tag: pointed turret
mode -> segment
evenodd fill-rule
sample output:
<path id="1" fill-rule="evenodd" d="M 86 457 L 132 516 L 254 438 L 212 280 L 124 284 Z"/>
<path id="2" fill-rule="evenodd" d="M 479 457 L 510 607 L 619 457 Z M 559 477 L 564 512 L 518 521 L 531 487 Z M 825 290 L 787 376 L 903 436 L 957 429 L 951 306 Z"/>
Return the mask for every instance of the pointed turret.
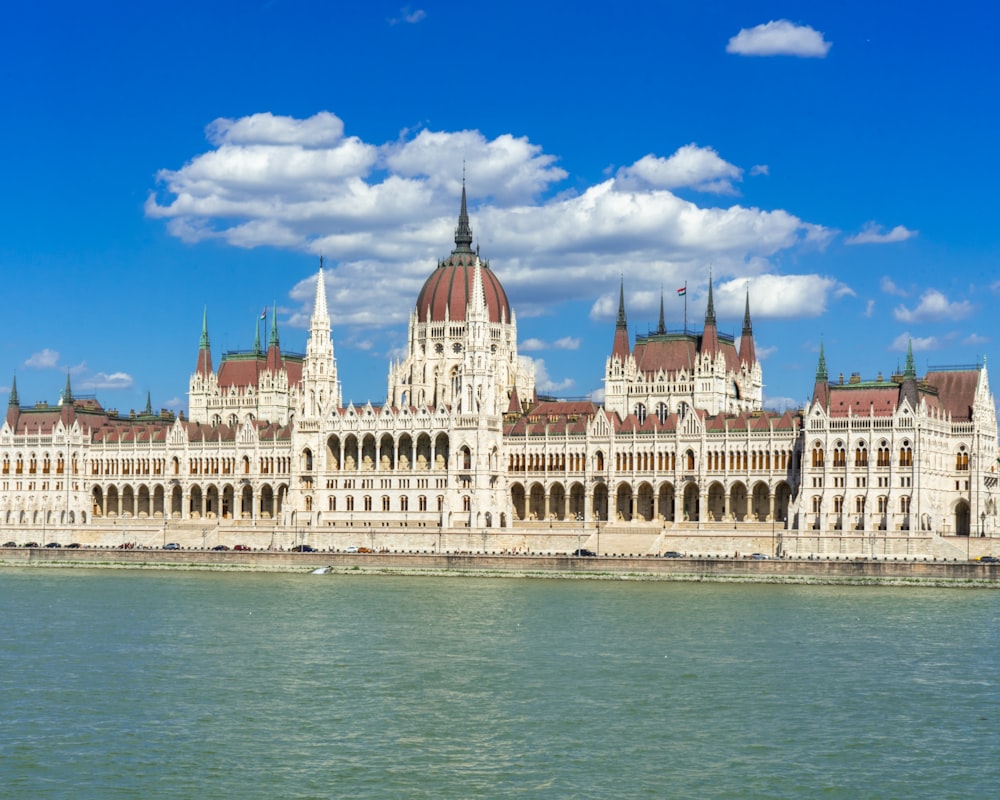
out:
<path id="1" fill-rule="evenodd" d="M 70 375 L 67 371 L 65 387 L 61 401 L 60 417 L 63 423 L 66 427 L 70 426 L 75 417 Z"/>
<path id="2" fill-rule="evenodd" d="M 824 408 L 828 408 L 830 391 L 829 386 L 829 379 L 825 357 L 824 344 L 821 340 L 818 364 L 815 379 L 813 397 L 812 399 L 813 403 L 818 403 Z"/>
<path id="3" fill-rule="evenodd" d="M 624 299 L 624 284 L 622 279 L 620 287 L 619 307 L 613 343 L 612 358 L 618 357 L 623 361 L 629 357 L 630 353 L 629 340 L 625 310 Z"/>
<path id="4" fill-rule="evenodd" d="M 203 325 L 199 345 L 199 350 L 196 369 L 196 374 L 206 377 L 213 372 L 212 362 L 207 325 L 207 307 L 205 307 L 203 314 Z"/>
<path id="5" fill-rule="evenodd" d="M 263 351 L 261 346 L 259 318 L 255 320 L 255 333 L 253 349 L 253 353 L 256 355 L 261 355 Z"/>
<path id="6" fill-rule="evenodd" d="M 151 402 L 151 394 L 147 389 L 147 397 L 146 406 L 143 413 L 146 416 L 152 416 L 153 414 Z"/>
<path id="7" fill-rule="evenodd" d="M 337 377 L 337 368 L 331 334 L 331 323 L 327 307 L 324 266 L 323 258 L 321 256 L 316 284 L 313 313 L 311 317 L 302 377 L 304 408 L 307 417 L 312 417 L 331 408 L 339 408 L 341 401 L 341 389 Z"/>
<path id="8" fill-rule="evenodd" d="M 657 334 L 662 335 L 666 334 L 664 307 L 664 301 L 662 287 L 661 288 L 660 308 Z"/>
<path id="9" fill-rule="evenodd" d="M 713 282 L 710 274 L 708 293 L 708 300 L 700 352 L 704 354 L 708 354 L 714 357 L 719 351 L 719 345 L 713 296 Z"/>
<path id="10" fill-rule="evenodd" d="M 10 390 L 6 420 L 10 427 L 15 430 L 20 412 L 19 402 L 16 379 L 16 373 L 13 378 L 12 385 Z"/>
<path id="11" fill-rule="evenodd" d="M 281 356 L 277 325 L 276 312 L 276 303 L 274 303 L 272 313 L 272 320 L 268 347 L 266 368 L 274 373 L 283 368 L 283 362 Z"/>
<path id="12" fill-rule="evenodd" d="M 919 400 L 919 395 L 917 383 L 917 379 L 912 346 L 912 338 L 908 342 L 908 348 L 905 366 L 903 373 L 903 378 L 900 388 L 900 404 L 905 398 L 909 403 L 911 408 L 916 410 Z"/>
<path id="13" fill-rule="evenodd" d="M 739 356 L 740 361 L 751 368 L 756 361 L 755 346 L 751 322 L 749 302 L 749 291 L 747 288 L 745 313 L 743 326 L 740 343 Z"/>
<path id="14" fill-rule="evenodd" d="M 466 189 L 464 179 L 463 180 L 460 214 L 457 227 L 455 233 L 455 253 L 472 253 L 471 245 L 473 240 L 467 209 Z"/>

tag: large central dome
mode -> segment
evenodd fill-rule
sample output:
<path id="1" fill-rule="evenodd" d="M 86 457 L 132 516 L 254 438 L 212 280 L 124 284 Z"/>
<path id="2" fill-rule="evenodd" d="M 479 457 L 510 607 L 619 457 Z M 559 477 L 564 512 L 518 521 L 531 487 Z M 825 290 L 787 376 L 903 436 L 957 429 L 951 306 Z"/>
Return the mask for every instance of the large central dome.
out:
<path id="1" fill-rule="evenodd" d="M 505 291 L 496 276 L 471 248 L 473 238 L 468 219 L 465 188 L 463 184 L 460 216 L 455 235 L 455 248 L 452 252 L 427 279 L 418 296 L 416 307 L 418 318 L 421 322 L 444 321 L 447 316 L 451 320 L 464 321 L 474 281 L 476 265 L 480 267 L 484 295 L 491 322 L 511 322 L 511 311 Z"/>

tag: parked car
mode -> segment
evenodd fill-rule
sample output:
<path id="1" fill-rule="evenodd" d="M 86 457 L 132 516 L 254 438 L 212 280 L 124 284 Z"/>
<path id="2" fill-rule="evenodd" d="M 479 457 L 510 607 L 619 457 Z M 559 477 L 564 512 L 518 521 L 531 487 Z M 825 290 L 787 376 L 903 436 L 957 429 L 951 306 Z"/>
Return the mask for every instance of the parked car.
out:
<path id="1" fill-rule="evenodd" d="M 50 542 L 45 545 L 46 548 L 61 548 L 62 546 L 60 543 L 56 542 Z"/>
<path id="2" fill-rule="evenodd" d="M 180 544 L 175 542 L 172 542 L 164 544 L 163 549 L 168 550 L 180 550 Z"/>
<path id="3" fill-rule="evenodd" d="M 663 558 L 682 558 L 683 556 L 681 552 L 675 551 L 667 551 L 663 553 Z"/>
<path id="4" fill-rule="evenodd" d="M 754 553 L 749 557 L 753 560 L 766 560 L 770 557 L 768 555 L 761 553 Z"/>
<path id="5" fill-rule="evenodd" d="M 344 553 L 357 553 L 359 552 L 358 547 L 354 546 L 349 546 L 345 549 Z"/>
<path id="6" fill-rule="evenodd" d="M 978 561 L 981 563 L 1000 563 L 1000 558 L 995 556 L 987 555 L 979 558 Z"/>
<path id="7" fill-rule="evenodd" d="M 80 549 L 82 544 L 74 542 L 66 545 L 66 548 L 73 549 Z"/>
<path id="8" fill-rule="evenodd" d="M 17 547 L 17 546 L 16 542 L 12 541 L 8 541 L 3 544 L 3 547 Z"/>
<path id="9" fill-rule="evenodd" d="M 294 552 L 316 552 L 316 548 L 313 547 L 307 544 L 301 544 L 293 547 L 292 550 Z"/>
<path id="10" fill-rule="evenodd" d="M 235 551 L 248 551 L 252 549 L 249 546 L 244 544 L 239 544 L 235 545 L 231 548 Z"/>
<path id="11" fill-rule="evenodd" d="M 30 548 L 36 548 L 40 546 L 37 542 L 31 541 L 33 542 L 28 542 L 23 545 L 23 547 Z"/>
<path id="12" fill-rule="evenodd" d="M 372 553 L 375 551 L 371 548 L 367 547 L 359 547 L 357 550 L 358 553 Z"/>
<path id="13" fill-rule="evenodd" d="M 229 546 L 222 544 L 218 544 L 211 549 L 214 551 L 226 551 L 231 550 Z"/>
<path id="14" fill-rule="evenodd" d="M 596 557 L 596 553 L 587 549 L 581 548 L 574 551 L 572 555 L 579 557 Z"/>

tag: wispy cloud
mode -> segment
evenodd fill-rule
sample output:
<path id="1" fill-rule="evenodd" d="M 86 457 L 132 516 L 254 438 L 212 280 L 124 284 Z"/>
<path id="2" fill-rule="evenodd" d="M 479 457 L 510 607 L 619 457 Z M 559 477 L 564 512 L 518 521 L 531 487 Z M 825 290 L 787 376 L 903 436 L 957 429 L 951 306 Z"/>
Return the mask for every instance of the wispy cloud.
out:
<path id="1" fill-rule="evenodd" d="M 415 24 L 425 19 L 427 15 L 423 9 L 411 10 L 409 6 L 399 9 L 399 15 L 388 19 L 389 25 L 395 25 L 403 23 L 411 24 Z"/>
<path id="2" fill-rule="evenodd" d="M 134 383 L 132 376 L 123 372 L 118 372 L 107 374 L 102 372 L 98 372 L 80 382 L 79 387 L 83 389 L 92 390 L 97 390 L 126 389 L 132 387 Z"/>
<path id="3" fill-rule="evenodd" d="M 526 352 L 544 350 L 578 350 L 581 343 L 581 339 L 574 337 L 563 337 L 553 342 L 549 342 L 536 338 L 531 338 L 527 339 L 519 345 L 519 350 Z"/>
<path id="4" fill-rule="evenodd" d="M 534 359 L 536 387 L 538 391 L 545 393 L 553 393 L 564 392 L 573 387 L 575 383 L 573 379 L 567 378 L 560 381 L 555 381 L 550 377 L 544 359 Z"/>
<path id="5" fill-rule="evenodd" d="M 824 35 L 807 25 L 798 25 L 783 19 L 743 29 L 728 41 L 726 52 L 746 56 L 765 56 L 786 55 L 804 57 L 824 58 L 832 45 L 824 39 Z"/>
<path id="6" fill-rule="evenodd" d="M 849 245 L 894 243 L 905 241 L 918 235 L 918 231 L 908 229 L 901 224 L 886 232 L 881 226 L 874 222 L 868 222 L 863 227 L 861 232 L 846 239 L 845 243 Z"/>
<path id="7" fill-rule="evenodd" d="M 950 302 L 944 294 L 935 289 L 929 289 L 923 293 L 917 306 L 911 309 L 901 305 L 894 310 L 894 317 L 897 321 L 907 323 L 919 323 L 961 320 L 972 314 L 974 307 L 970 301 L 960 301 Z"/>
<path id="8" fill-rule="evenodd" d="M 941 344 L 938 338 L 933 336 L 927 337 L 912 337 L 909 332 L 905 332 L 896 337 L 890 345 L 888 350 L 896 352 L 906 352 L 911 344 L 914 352 L 935 350 L 940 348 Z"/>
<path id="9" fill-rule="evenodd" d="M 887 276 L 882 276 L 880 283 L 880 287 L 883 292 L 887 294 L 903 297 L 907 296 L 908 292 L 897 285 L 892 279 Z"/>
<path id="10" fill-rule="evenodd" d="M 60 355 L 59 352 L 48 348 L 46 348 L 31 355 L 24 363 L 25 367 L 33 369 L 50 369 L 58 367 L 58 363 Z"/>

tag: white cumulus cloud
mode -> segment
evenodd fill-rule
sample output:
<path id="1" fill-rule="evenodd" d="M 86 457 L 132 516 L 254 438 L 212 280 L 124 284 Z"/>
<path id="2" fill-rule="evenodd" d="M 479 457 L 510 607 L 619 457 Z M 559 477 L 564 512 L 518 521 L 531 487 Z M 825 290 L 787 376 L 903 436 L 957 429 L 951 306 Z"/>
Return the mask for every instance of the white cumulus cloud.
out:
<path id="1" fill-rule="evenodd" d="M 960 301 L 950 302 L 944 294 L 935 289 L 929 289 L 922 294 L 918 305 L 911 309 L 903 305 L 898 306 L 894 311 L 894 317 L 897 321 L 907 323 L 920 323 L 944 321 L 954 321 L 966 318 L 973 313 L 974 307 L 970 301 Z"/>
<path id="2" fill-rule="evenodd" d="M 908 229 L 901 224 L 886 232 L 881 226 L 874 222 L 868 222 L 863 227 L 861 232 L 849 237 L 844 242 L 849 245 L 894 243 L 905 241 L 918 235 L 918 231 Z"/>
<path id="3" fill-rule="evenodd" d="M 940 343 L 937 337 L 912 337 L 909 332 L 904 332 L 895 338 L 889 347 L 889 350 L 897 352 L 906 352 L 911 345 L 914 352 L 923 351 L 935 350 L 940 347 Z"/>
<path id="4" fill-rule="evenodd" d="M 98 372 L 80 382 L 80 388 L 90 390 L 99 390 L 126 389 L 132 387 L 134 382 L 132 376 L 123 372 L 106 373 Z"/>
<path id="5" fill-rule="evenodd" d="M 24 366 L 33 369 L 48 369 L 57 367 L 60 355 L 59 352 L 48 348 L 42 350 L 33 354 L 24 362 Z"/>
<path id="6" fill-rule="evenodd" d="M 544 394 L 554 394 L 560 392 L 564 392 L 574 386 L 574 382 L 572 378 L 567 378 L 560 381 L 553 380 L 549 375 L 544 359 L 533 359 L 535 370 L 535 378 L 537 391 Z"/>
<path id="7" fill-rule="evenodd" d="M 785 55 L 822 58 L 826 56 L 832 44 L 824 40 L 824 35 L 807 25 L 797 25 L 787 20 L 782 19 L 742 29 L 728 41 L 726 52 L 748 56 L 766 56 Z"/>
<path id="8" fill-rule="evenodd" d="M 620 169 L 617 178 L 623 188 L 644 187 L 672 189 L 688 187 L 709 193 L 735 194 L 736 190 L 733 184 L 742 180 L 743 170 L 727 162 L 711 147 L 700 147 L 693 143 L 680 148 L 668 158 L 661 158 L 650 154 L 643 157 L 633 165 Z"/>
<path id="9" fill-rule="evenodd" d="M 689 143 L 665 158 L 652 153 L 596 183 L 558 191 L 569 173 L 541 145 L 509 132 L 489 138 L 477 130 L 404 132 L 390 142 L 374 143 L 349 134 L 342 120 L 328 111 L 303 119 L 263 113 L 212 122 L 207 129 L 209 147 L 178 167 L 161 169 L 145 207 L 147 216 L 165 220 L 170 234 L 190 243 L 212 240 L 238 248 L 274 247 L 328 259 L 328 302 L 337 319 L 340 343 L 383 337 L 377 347 L 392 347 L 376 329 L 405 322 L 413 302 L 434 264 L 451 250 L 464 176 L 475 243 L 495 266 L 520 319 L 549 314 L 556 303 L 593 300 L 596 285 L 610 292 L 624 275 L 628 292 L 656 303 L 661 284 L 691 282 L 691 292 L 705 288 L 710 264 L 719 282 L 772 274 L 775 260 L 792 251 L 822 249 L 836 233 L 779 208 L 766 210 L 736 203 L 716 208 L 679 197 L 672 189 L 691 188 L 732 194 L 744 171 L 710 148 Z M 815 316 L 838 289 L 836 282 L 818 275 L 773 277 L 783 299 L 762 300 L 762 314 Z M 313 277 L 299 279 L 288 293 L 301 305 L 289 314 L 291 325 L 306 327 L 311 311 Z M 308 273 L 315 262 L 303 256 L 300 275 Z M 573 349 L 571 338 L 550 347 Z M 809 304 L 799 294 L 810 289 L 814 294 Z"/>

